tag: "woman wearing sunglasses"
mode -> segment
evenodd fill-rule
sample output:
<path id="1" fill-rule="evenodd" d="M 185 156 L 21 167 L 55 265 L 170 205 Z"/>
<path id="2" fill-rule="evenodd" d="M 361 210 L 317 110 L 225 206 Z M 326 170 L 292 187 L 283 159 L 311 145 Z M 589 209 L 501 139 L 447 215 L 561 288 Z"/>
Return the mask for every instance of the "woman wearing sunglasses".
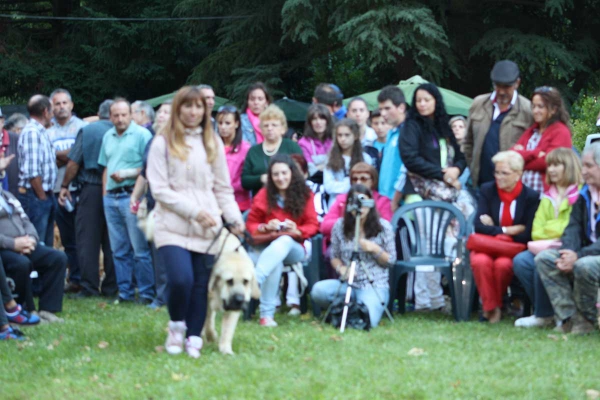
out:
<path id="1" fill-rule="evenodd" d="M 519 153 L 523 158 L 525 162 L 524 172 L 522 178 L 522 183 L 540 193 L 544 192 L 549 188 L 545 180 L 546 168 L 546 155 L 556 148 L 572 148 L 572 136 L 568 126 L 569 116 L 561 96 L 556 88 L 544 86 L 535 89 L 531 102 L 534 124 L 525 131 L 512 149 Z"/>
<path id="2" fill-rule="evenodd" d="M 352 185 L 360 184 L 364 186 L 372 192 L 376 207 L 381 218 L 390 221 L 393 214 L 391 208 L 391 204 L 390 199 L 379 194 L 376 190 L 378 186 L 378 173 L 374 167 L 365 162 L 358 162 L 350 169 L 350 180 Z M 325 243 L 328 243 L 333 227 L 338 219 L 343 217 L 347 198 L 347 194 L 342 194 L 338 196 L 321 223 L 321 232 L 325 238 Z"/>

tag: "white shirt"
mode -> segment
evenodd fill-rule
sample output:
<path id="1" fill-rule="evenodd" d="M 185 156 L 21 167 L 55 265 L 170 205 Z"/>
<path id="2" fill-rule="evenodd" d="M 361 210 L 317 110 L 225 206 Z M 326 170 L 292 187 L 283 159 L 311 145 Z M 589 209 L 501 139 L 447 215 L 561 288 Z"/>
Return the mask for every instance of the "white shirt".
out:
<path id="1" fill-rule="evenodd" d="M 496 101 L 495 102 L 496 96 L 496 91 L 495 91 L 491 94 L 490 99 L 492 102 L 494 107 L 493 120 L 495 120 L 501 113 L 501 111 Z M 516 89 L 513 94 L 513 99 L 512 97 L 511 103 L 509 107 L 509 111 L 516 103 L 518 98 L 518 93 Z"/>

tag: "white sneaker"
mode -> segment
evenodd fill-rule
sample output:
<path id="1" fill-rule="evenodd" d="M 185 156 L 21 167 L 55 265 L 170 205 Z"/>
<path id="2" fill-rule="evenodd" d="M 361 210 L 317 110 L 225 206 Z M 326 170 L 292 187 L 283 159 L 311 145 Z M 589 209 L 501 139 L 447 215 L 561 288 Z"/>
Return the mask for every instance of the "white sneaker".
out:
<path id="1" fill-rule="evenodd" d="M 293 307 L 289 310 L 288 315 L 291 316 L 297 316 L 301 315 L 301 312 L 299 308 L 297 307 Z"/>
<path id="2" fill-rule="evenodd" d="M 536 315 L 531 315 L 531 316 L 520 318 L 515 321 L 515 327 L 531 328 L 536 327 L 541 328 L 554 326 L 555 322 L 553 317 L 547 317 L 541 318 L 534 316 Z"/>
<path id="3" fill-rule="evenodd" d="M 168 326 L 168 336 L 165 343 L 165 348 L 168 353 L 173 355 L 180 354 L 183 350 L 184 341 L 185 335 L 187 328 L 185 322 L 181 321 L 169 321 Z"/>
<path id="4" fill-rule="evenodd" d="M 187 354 L 193 358 L 199 358 L 200 356 L 200 351 L 202 347 L 203 343 L 202 339 L 198 336 L 191 336 L 186 339 L 185 347 Z"/>
<path id="5" fill-rule="evenodd" d="M 277 327 L 278 325 L 275 320 L 271 317 L 264 317 L 260 318 L 260 325 L 266 327 Z"/>

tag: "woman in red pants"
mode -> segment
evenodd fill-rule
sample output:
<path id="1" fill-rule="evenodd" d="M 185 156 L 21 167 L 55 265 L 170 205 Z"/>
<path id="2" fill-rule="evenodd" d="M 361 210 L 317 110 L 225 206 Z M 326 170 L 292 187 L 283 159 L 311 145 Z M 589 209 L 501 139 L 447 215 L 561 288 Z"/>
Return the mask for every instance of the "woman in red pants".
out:
<path id="1" fill-rule="evenodd" d="M 495 182 L 489 182 L 481 186 L 477 214 L 475 221 L 475 232 L 489 236 L 506 235 L 510 237 L 512 241 L 525 244 L 531 240 L 531 232 L 533 221 L 539 202 L 539 194 L 521 183 L 523 171 L 524 159 L 516 151 L 505 151 L 497 154 L 492 158 L 495 168 Z M 483 303 L 483 318 L 491 323 L 498 323 L 501 318 L 502 298 L 513 278 L 512 257 L 487 254 L 483 252 L 472 251 L 470 255 L 471 264 L 476 284 Z M 500 242 L 497 247 L 502 247 Z"/>

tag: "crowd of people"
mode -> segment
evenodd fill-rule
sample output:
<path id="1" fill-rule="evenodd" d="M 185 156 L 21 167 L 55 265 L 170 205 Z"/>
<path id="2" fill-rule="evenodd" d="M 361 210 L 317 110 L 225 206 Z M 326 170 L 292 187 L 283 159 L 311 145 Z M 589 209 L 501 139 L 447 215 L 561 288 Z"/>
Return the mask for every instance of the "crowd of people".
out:
<path id="1" fill-rule="evenodd" d="M 325 308 L 343 293 L 352 254 L 358 198 L 373 200 L 374 207 L 361 209 L 359 240 L 361 268 L 356 271 L 353 295 L 368 308 L 371 327 L 377 326 L 390 300 L 389 269 L 401 255 L 390 219 L 399 206 L 430 199 L 453 204 L 473 224 L 475 234 L 486 246 L 471 248 L 470 261 L 482 306 L 481 321 L 495 323 L 501 320 L 508 289 L 519 285 L 533 305 L 533 314 L 515 320 L 516 327 L 554 326 L 563 332 L 588 333 L 597 325 L 596 297 L 600 279 L 600 244 L 596 233 L 600 226 L 600 144 L 592 144 L 579 155 L 572 147 L 568 112 L 556 87 L 538 87 L 529 99 L 519 93 L 520 73 L 514 61 L 498 61 L 490 74 L 494 91 L 475 98 L 468 116 L 448 115 L 440 89 L 426 82 L 415 89 L 410 108 L 400 87 L 387 85 L 377 94 L 378 109 L 370 113 L 367 101 L 357 96 L 344 107 L 342 91 L 334 84 L 318 84 L 302 132 L 293 132 L 263 82 L 250 85 L 242 109 L 227 105 L 214 110 L 215 92 L 209 85 L 185 86 L 156 110 L 145 101 L 107 100 L 100 104 L 97 117 L 82 120 L 73 113 L 74 101 L 66 89 L 31 97 L 27 105 L 29 119 L 15 114 L 5 122 L 0 113 L 2 189 L 0 193 L 0 288 L 4 305 L 0 310 L 0 339 L 22 339 L 24 334 L 12 325 L 59 321 L 65 291 L 76 298 L 103 296 L 155 308 L 166 305 L 170 316 L 166 350 L 198 357 L 202 346 L 200 335 L 206 317 L 208 282 L 217 249 L 211 245 L 225 223 L 239 236 L 246 230 L 256 239 L 251 253 L 260 290 L 260 326 L 276 327 L 275 314 L 281 303 L 280 284 L 285 266 L 290 266 L 286 297 L 290 315 L 299 315 L 299 284 L 303 280 L 301 264 L 315 251 L 325 252 L 330 279 L 315 283 L 310 294 L 315 302 Z M 443 284 L 439 272 L 416 272 L 411 283 L 416 311 L 435 311 L 445 307 Z M 311 248 L 311 237 L 322 232 L 324 249 Z M 54 249 L 56 223 L 64 252 Z"/>

